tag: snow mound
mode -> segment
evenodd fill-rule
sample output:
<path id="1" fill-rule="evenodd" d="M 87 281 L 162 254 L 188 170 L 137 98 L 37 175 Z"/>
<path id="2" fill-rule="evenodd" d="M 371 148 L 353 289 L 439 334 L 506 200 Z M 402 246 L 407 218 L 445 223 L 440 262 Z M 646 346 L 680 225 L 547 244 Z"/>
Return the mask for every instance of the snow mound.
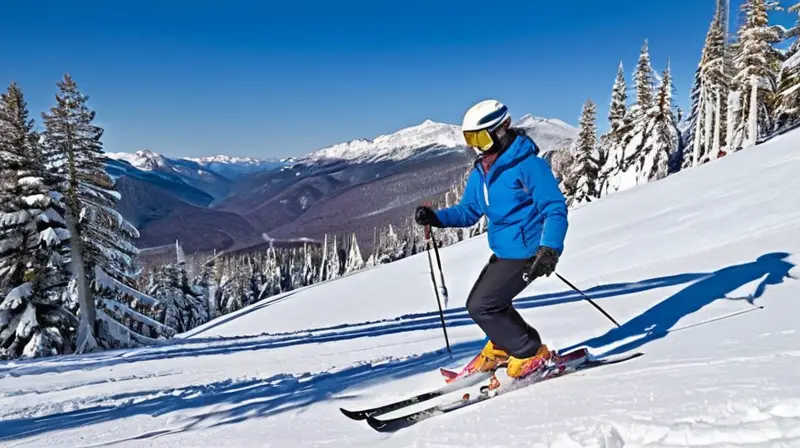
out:
<path id="1" fill-rule="evenodd" d="M 702 414 L 694 416 L 690 415 L 676 420 L 663 422 L 654 421 L 648 416 L 638 416 L 618 421 L 611 421 L 600 423 L 569 433 L 562 433 L 555 436 L 549 446 L 543 443 L 532 446 L 570 447 L 601 446 L 621 447 L 626 446 L 692 447 L 728 446 L 733 447 L 753 447 L 794 446 L 800 443 L 800 400 L 783 400 L 767 406 L 742 402 L 737 402 L 713 406 Z"/>

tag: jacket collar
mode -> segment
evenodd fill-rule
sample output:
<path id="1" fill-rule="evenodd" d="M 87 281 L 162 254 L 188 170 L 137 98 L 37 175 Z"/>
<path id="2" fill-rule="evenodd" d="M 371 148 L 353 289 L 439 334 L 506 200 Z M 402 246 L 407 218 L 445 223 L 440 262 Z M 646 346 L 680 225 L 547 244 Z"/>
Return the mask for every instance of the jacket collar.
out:
<path id="1" fill-rule="evenodd" d="M 510 145 L 500 154 L 491 166 L 489 170 L 485 175 L 487 182 L 493 174 L 506 169 L 514 164 L 519 160 L 539 153 L 539 148 L 531 138 L 521 130 L 516 130 L 517 135 Z M 484 157 L 485 156 L 481 155 L 476 158 L 473 168 L 479 170 L 480 175 L 484 175 L 481 164 Z"/>

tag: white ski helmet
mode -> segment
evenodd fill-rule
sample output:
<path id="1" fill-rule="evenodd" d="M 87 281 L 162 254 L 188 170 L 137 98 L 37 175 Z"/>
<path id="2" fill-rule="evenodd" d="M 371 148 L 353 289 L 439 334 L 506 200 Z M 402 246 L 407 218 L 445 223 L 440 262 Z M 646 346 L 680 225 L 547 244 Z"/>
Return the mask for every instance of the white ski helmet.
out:
<path id="1" fill-rule="evenodd" d="M 486 100 L 478 103 L 471 107 L 465 114 L 462 125 L 462 130 L 467 131 L 475 131 L 485 129 L 492 129 L 503 122 L 511 116 L 506 105 L 496 100 Z"/>
<path id="2" fill-rule="evenodd" d="M 508 107 L 496 100 L 484 100 L 471 107 L 466 113 L 463 119 L 462 126 L 462 131 L 468 145 L 483 151 L 487 150 L 493 145 L 493 140 L 490 133 L 500 125 L 511 118 Z"/>

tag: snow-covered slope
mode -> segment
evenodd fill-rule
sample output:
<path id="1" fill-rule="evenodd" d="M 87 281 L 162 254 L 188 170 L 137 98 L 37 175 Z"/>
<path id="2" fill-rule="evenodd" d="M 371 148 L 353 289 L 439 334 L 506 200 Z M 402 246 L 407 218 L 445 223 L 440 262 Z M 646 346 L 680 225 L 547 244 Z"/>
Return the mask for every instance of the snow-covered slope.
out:
<path id="1" fill-rule="evenodd" d="M 375 433 L 363 423 L 344 419 L 338 407 L 355 409 L 402 398 L 443 384 L 437 368 L 460 366 L 480 349 L 484 338 L 463 308 L 465 297 L 488 256 L 485 236 L 440 251 L 451 302 L 446 317 L 453 354 L 446 353 L 425 253 L 323 285 L 276 296 L 192 331 L 181 344 L 158 348 L 0 364 L 0 443 L 16 446 L 221 446 L 476 447 L 499 446 L 784 447 L 800 445 L 800 270 L 794 266 L 800 261 L 800 132 L 795 131 L 754 148 L 653 183 L 611 196 L 571 211 L 567 246 L 557 271 L 586 291 L 622 324 L 620 330 L 554 277 L 535 282 L 515 300 L 524 317 L 537 327 L 551 347 L 589 346 L 594 353 L 644 351 L 643 358 L 562 378 L 428 421 L 390 436 Z"/>

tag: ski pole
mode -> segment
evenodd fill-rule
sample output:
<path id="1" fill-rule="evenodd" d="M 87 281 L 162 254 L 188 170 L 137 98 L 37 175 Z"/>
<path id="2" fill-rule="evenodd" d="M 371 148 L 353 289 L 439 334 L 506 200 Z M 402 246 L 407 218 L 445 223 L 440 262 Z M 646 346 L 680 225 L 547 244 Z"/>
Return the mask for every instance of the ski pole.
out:
<path id="1" fill-rule="evenodd" d="M 598 305 L 590 298 L 571 283 L 564 278 L 560 274 L 556 273 L 556 276 L 567 285 L 575 291 L 596 308 L 602 313 L 618 327 L 620 327 L 620 324 L 604 310 Z"/>
<path id="2" fill-rule="evenodd" d="M 447 334 L 445 321 L 438 289 L 436 283 L 435 275 L 433 271 L 433 263 L 430 252 L 430 247 L 432 243 L 432 233 L 429 226 L 425 226 L 425 234 L 427 242 L 427 246 L 426 250 L 427 252 L 431 276 L 431 278 L 434 288 L 443 331 L 448 352 L 452 355 L 452 351 L 449 343 L 449 339 Z M 438 250 L 437 252 L 437 258 L 438 256 Z"/>
<path id="3" fill-rule="evenodd" d="M 431 238 L 437 263 L 440 279 L 441 287 L 440 285 L 441 292 L 440 292 L 444 299 L 445 307 L 446 308 L 449 302 L 449 298 L 448 291 L 446 287 L 440 258 L 438 248 L 438 243 L 431 228 L 430 230 Z"/>
<path id="4" fill-rule="evenodd" d="M 449 303 L 449 295 L 446 286 L 442 267 L 441 260 L 438 249 L 438 242 L 436 238 L 432 228 L 429 226 L 425 226 L 430 235 L 430 238 L 433 243 L 434 252 L 436 257 L 437 263 L 440 279 L 440 293 L 444 300 L 444 307 L 447 308 Z M 432 203 L 426 201 L 423 205 L 428 207 L 432 207 Z"/>

